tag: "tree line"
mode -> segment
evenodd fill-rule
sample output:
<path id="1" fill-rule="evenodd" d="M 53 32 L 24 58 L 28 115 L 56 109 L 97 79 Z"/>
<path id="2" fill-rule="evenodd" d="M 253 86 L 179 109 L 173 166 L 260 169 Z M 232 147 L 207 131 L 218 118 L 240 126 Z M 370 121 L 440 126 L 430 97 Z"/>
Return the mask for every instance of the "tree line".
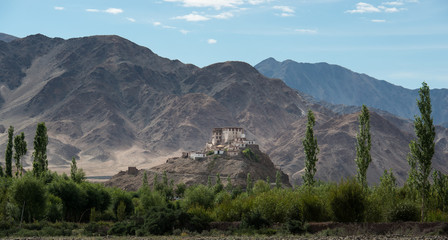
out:
<path id="1" fill-rule="evenodd" d="M 84 172 L 76 166 L 76 158 L 72 159 L 70 174 L 59 174 L 48 169 L 48 163 L 46 151 L 48 140 L 44 123 L 39 123 L 34 141 L 33 170 L 21 175 L 4 174 L 0 179 L 0 237 L 13 236 L 66 236 L 81 234 L 89 236 L 104 235 L 135 235 L 139 236 L 172 234 L 177 235 L 187 235 L 196 232 L 210 232 L 212 223 L 238 222 L 237 227 L 229 229 L 227 234 L 272 234 L 279 233 L 298 234 L 306 231 L 308 222 L 353 222 L 448 221 L 448 176 L 433 170 L 433 182 L 428 181 L 434 145 L 434 128 L 432 124 L 429 89 L 425 83 L 420 90 L 419 106 L 422 115 L 416 118 L 415 126 L 417 138 L 410 145 L 409 163 L 411 167 L 408 182 L 403 186 L 397 186 L 395 176 L 391 170 L 385 171 L 378 185 L 368 186 L 366 178 L 366 173 L 371 160 L 370 154 L 371 142 L 368 107 L 363 106 L 359 117 L 360 129 L 357 138 L 355 163 L 358 168 L 356 177 L 346 179 L 336 183 L 318 181 L 314 179 L 319 150 L 313 131 L 315 120 L 312 111 L 308 111 L 308 123 L 305 137 L 302 141 L 306 157 L 305 164 L 304 185 L 288 188 L 282 186 L 279 172 L 273 183 L 269 178 L 265 180 L 254 180 L 248 173 L 245 187 L 235 186 L 229 177 L 223 182 L 219 174 L 210 178 L 206 185 L 198 184 L 189 187 L 182 183 L 176 185 L 168 177 L 166 173 L 154 176 L 153 184 L 149 186 L 146 171 L 142 176 L 142 185 L 137 191 L 129 192 L 86 181 Z M 8 145 L 12 149 L 24 145 L 16 144 L 14 139 L 14 144 Z M 6 157 L 13 153 L 7 151 Z"/>

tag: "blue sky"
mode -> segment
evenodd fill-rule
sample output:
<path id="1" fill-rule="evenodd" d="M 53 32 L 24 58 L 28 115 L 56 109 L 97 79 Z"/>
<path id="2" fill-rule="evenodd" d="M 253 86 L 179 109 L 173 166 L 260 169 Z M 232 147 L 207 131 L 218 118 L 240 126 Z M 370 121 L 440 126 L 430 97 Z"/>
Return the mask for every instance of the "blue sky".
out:
<path id="1" fill-rule="evenodd" d="M 387 0 L 383 1 L 367 0 L 356 1 L 346 0 L 130 0 L 0 0 L 0 32 L 22 37 L 38 33 L 53 37 L 69 38 L 96 35 L 113 34 L 121 36 L 150 49 L 161 56 L 194 64 L 201 67 L 218 62 L 233 60 L 244 61 L 254 65 L 271 56 L 280 61 L 288 59 L 300 62 L 326 62 L 339 65 L 361 73 L 405 87 L 414 89 L 420 87 L 422 81 L 426 81 L 431 88 L 448 88 L 448 0 Z"/>

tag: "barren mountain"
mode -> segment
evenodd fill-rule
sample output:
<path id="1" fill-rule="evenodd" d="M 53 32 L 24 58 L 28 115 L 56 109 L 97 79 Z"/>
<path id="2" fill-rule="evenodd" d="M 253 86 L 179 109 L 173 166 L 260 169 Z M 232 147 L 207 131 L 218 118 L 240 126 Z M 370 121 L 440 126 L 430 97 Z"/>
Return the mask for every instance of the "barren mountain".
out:
<path id="1" fill-rule="evenodd" d="M 415 102 L 418 97 L 418 90 L 412 90 L 397 86 L 390 83 L 373 78 L 365 74 L 356 73 L 342 67 L 325 63 L 300 63 L 290 60 L 279 62 L 272 58 L 268 58 L 255 66 L 255 68 L 267 77 L 278 78 L 284 80 L 287 85 L 319 100 L 328 102 L 332 104 L 340 104 L 358 106 L 364 104 L 368 106 L 383 110 L 404 118 L 413 119 L 414 115 L 419 114 L 418 109 Z M 431 95 L 433 110 L 434 122 L 441 125 L 445 125 L 448 120 L 448 89 L 431 89 Z"/>
<path id="2" fill-rule="evenodd" d="M 14 41 L 12 40 L 18 39 L 17 37 L 3 33 L 0 33 L 0 41 L 9 42 Z"/>
<path id="3" fill-rule="evenodd" d="M 358 117 L 359 113 L 355 113 L 329 118 L 320 115 L 316 115 L 316 124 L 314 131 L 320 150 L 318 158 L 316 177 L 324 181 L 333 180 L 338 180 L 343 176 L 354 176 L 356 172 L 355 155 L 356 136 L 359 126 Z M 412 132 L 413 126 L 411 122 L 390 117 L 384 117 L 371 111 L 370 122 L 372 141 L 371 153 L 372 161 L 367 172 L 368 183 L 377 183 L 385 170 L 393 169 L 399 183 L 403 183 L 407 179 L 409 167 L 407 160 L 409 149 L 408 145 L 414 137 Z M 272 156 L 276 156 L 276 163 L 281 166 L 283 171 L 290 176 L 290 181 L 295 184 L 300 183 L 304 167 L 304 154 L 301 141 L 291 141 L 291 139 L 304 139 L 306 120 L 302 119 L 292 124 L 291 129 L 281 133 L 274 143 L 275 147 L 267 152 Z M 436 150 L 432 165 L 436 169 L 446 172 L 446 159 L 448 155 L 447 128 L 437 127 Z"/>
<path id="4" fill-rule="evenodd" d="M 179 156 L 181 151 L 200 150 L 210 138 L 212 127 L 239 126 L 247 130 L 247 136 L 257 141 L 262 151 L 267 151 L 274 163 L 297 179 L 297 174 L 303 167 L 303 158 L 301 154 L 301 138 L 305 129 L 305 112 L 311 108 L 318 117 L 318 141 L 322 144 L 318 174 L 334 181 L 351 174 L 353 169 L 354 136 L 357 128 L 356 115 L 339 115 L 301 93 L 288 87 L 282 80 L 266 78 L 248 64 L 241 62 L 227 62 L 214 64 L 203 68 L 160 57 L 150 50 L 117 36 L 96 36 L 64 40 L 59 38 L 49 38 L 42 35 L 34 35 L 7 43 L 0 40 L 0 122 L 3 126 L 0 136 L 0 152 L 4 151 L 7 135 L 3 130 L 12 124 L 17 132 L 25 131 L 29 151 L 25 162 L 30 163 L 36 122 L 46 121 L 49 137 L 48 154 L 50 169 L 68 171 L 70 159 L 74 156 L 79 159 L 78 166 L 84 169 L 89 176 L 110 176 L 131 166 L 145 169 L 164 163 L 169 156 Z M 412 133 L 412 127 L 402 119 L 386 114 L 372 116 L 372 135 L 376 139 L 395 139 L 390 144 L 371 150 L 375 161 L 383 163 L 371 168 L 370 179 L 380 175 L 384 169 L 395 168 L 399 171 L 405 171 L 407 166 L 405 158 Z M 447 130 L 439 127 L 438 147 L 434 162 L 440 162 L 447 157 Z M 446 172 L 447 164 L 434 164 Z M 337 169 L 348 169 L 338 173 Z M 398 179 L 403 180 L 401 172 Z"/>

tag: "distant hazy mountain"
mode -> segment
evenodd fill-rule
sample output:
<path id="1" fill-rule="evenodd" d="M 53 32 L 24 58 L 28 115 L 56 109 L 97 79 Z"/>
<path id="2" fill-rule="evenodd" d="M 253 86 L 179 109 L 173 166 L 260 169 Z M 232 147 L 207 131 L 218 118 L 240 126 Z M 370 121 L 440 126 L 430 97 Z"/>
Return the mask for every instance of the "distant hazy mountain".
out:
<path id="1" fill-rule="evenodd" d="M 88 175 L 111 175 L 130 166 L 146 168 L 165 162 L 167 156 L 179 156 L 181 151 L 202 149 L 211 136 L 212 127 L 239 126 L 245 128 L 248 136 L 258 142 L 262 151 L 267 151 L 275 164 L 290 175 L 294 181 L 300 178 L 304 160 L 301 139 L 305 131 L 306 111 L 311 108 L 317 115 L 316 129 L 321 151 L 317 174 L 320 178 L 337 181 L 344 176 L 354 175 L 354 142 L 358 125 L 355 114 L 338 114 L 301 93 L 287 86 L 282 80 L 267 78 L 247 63 L 239 62 L 218 63 L 202 68 L 158 56 L 150 50 L 117 36 L 96 36 L 64 40 L 40 35 L 34 35 L 7 43 L 0 40 L 0 125 L 0 155 L 6 147 L 7 133 L 3 130 L 12 124 L 17 132 L 24 131 L 28 142 L 28 155 L 25 163 L 30 164 L 36 123 L 44 120 L 48 128 L 49 141 L 48 152 L 50 168 L 54 170 L 67 170 L 73 156 L 80 159 L 78 166 L 84 169 Z M 372 114 L 372 165 L 368 173 L 369 182 L 377 182 L 384 169 L 396 168 L 399 181 L 403 181 L 408 167 L 406 159 L 409 141 L 413 133 L 409 123 L 392 115 Z M 448 156 L 448 131 L 444 128 L 438 128 L 437 151 L 433 166 L 447 173 L 448 167 L 445 162 Z M 399 96 L 395 96 L 395 101 L 400 101 Z"/>
<path id="2" fill-rule="evenodd" d="M 341 104 L 358 106 L 365 105 L 387 111 L 396 115 L 410 119 L 413 119 L 414 115 L 419 114 L 416 104 L 416 100 L 418 97 L 418 90 L 411 90 L 391 84 L 387 82 L 370 77 L 368 75 L 356 73 L 342 67 L 325 63 L 318 63 L 314 64 L 306 63 L 300 63 L 289 60 L 279 62 L 272 58 L 268 58 L 255 66 L 255 68 L 267 77 L 283 79 L 287 85 L 311 96 L 319 100 L 326 101 L 333 104 Z M 435 123 L 440 124 L 448 122 L 448 89 L 432 89 L 431 95 L 433 110 L 433 115 Z"/>
<path id="3" fill-rule="evenodd" d="M 0 33 L 0 41 L 8 42 L 12 41 L 19 38 L 17 38 L 17 37 L 3 33 Z"/>

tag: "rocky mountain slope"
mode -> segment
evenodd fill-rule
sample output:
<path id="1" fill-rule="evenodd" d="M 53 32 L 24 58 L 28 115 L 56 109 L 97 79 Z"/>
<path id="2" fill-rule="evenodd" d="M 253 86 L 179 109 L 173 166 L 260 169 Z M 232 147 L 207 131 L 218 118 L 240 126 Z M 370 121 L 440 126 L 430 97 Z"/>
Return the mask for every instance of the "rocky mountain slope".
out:
<path id="1" fill-rule="evenodd" d="M 0 41 L 9 42 L 14 41 L 12 40 L 18 39 L 17 37 L 3 33 L 0 33 Z"/>
<path id="2" fill-rule="evenodd" d="M 268 58 L 255 66 L 255 68 L 267 77 L 283 79 L 287 85 L 311 96 L 319 100 L 326 101 L 333 104 L 340 104 L 358 106 L 365 105 L 387 111 L 393 114 L 409 119 L 413 119 L 414 115 L 419 114 L 415 101 L 418 97 L 418 90 L 412 90 L 391 84 L 385 81 L 381 81 L 364 74 L 356 73 L 342 67 L 325 63 L 318 63 L 314 64 L 306 63 L 300 63 L 290 60 L 279 62 L 272 58 Z M 431 94 L 435 123 L 446 126 L 448 119 L 448 89 L 432 89 Z"/>
<path id="3" fill-rule="evenodd" d="M 188 185 L 192 185 L 200 183 L 206 185 L 209 177 L 213 185 L 216 181 L 216 174 L 220 174 L 221 181 L 225 186 L 227 183 L 227 177 L 229 177 L 233 186 L 239 186 L 244 189 L 246 185 L 247 174 L 250 173 L 253 182 L 260 179 L 264 180 L 268 177 L 273 184 L 276 179 L 276 169 L 269 156 L 262 152 L 257 148 L 251 148 L 258 159 L 248 159 L 243 156 L 236 156 L 232 157 L 228 156 L 216 155 L 208 156 L 205 158 L 193 160 L 194 159 L 177 157 L 168 159 L 165 163 L 147 170 L 140 170 L 136 172 L 123 171 L 115 175 L 104 184 L 107 186 L 112 186 L 135 191 L 141 186 L 144 173 L 146 171 L 149 185 L 152 186 L 154 181 L 154 177 L 157 173 L 159 181 L 164 171 L 167 175 L 168 179 L 173 180 L 174 185 L 181 183 Z M 284 186 L 290 186 L 289 179 L 287 175 L 281 172 L 281 181 Z"/>
<path id="4" fill-rule="evenodd" d="M 45 121 L 48 128 L 49 141 L 48 152 L 50 169 L 68 171 L 70 160 L 73 156 L 79 159 L 78 166 L 84 169 L 89 176 L 110 176 L 130 166 L 146 169 L 165 162 L 168 156 L 179 156 L 181 151 L 200 150 L 209 139 L 213 127 L 236 126 L 245 128 L 248 137 L 257 141 L 262 151 L 267 151 L 274 163 L 297 180 L 305 160 L 301 155 L 301 138 L 305 130 L 305 112 L 311 108 L 318 117 L 318 127 L 324 127 L 318 139 L 323 144 L 327 141 L 328 149 L 322 145 L 318 174 L 325 179 L 338 180 L 342 177 L 353 174 L 354 133 L 357 127 L 356 115 L 339 115 L 299 92 L 288 87 L 282 80 L 266 78 L 254 68 L 244 62 L 227 62 L 214 64 L 203 68 L 160 57 L 150 50 L 117 36 L 96 36 L 64 40 L 40 35 L 34 35 L 7 43 L 0 40 L 0 124 L 5 128 L 12 124 L 18 132 L 25 131 L 29 152 L 25 163 L 31 163 L 32 143 L 37 122 Z M 386 169 L 407 170 L 406 154 L 413 127 L 403 127 L 402 120 L 391 115 L 377 116 L 380 125 L 372 128 L 372 135 L 387 139 L 395 139 L 395 143 L 372 149 L 375 161 L 384 162 L 368 176 L 378 176 Z M 440 127 L 438 136 L 439 146 L 435 162 L 446 160 L 448 155 L 446 129 Z M 4 131 L 0 136 L 0 152 L 4 152 L 7 135 Z M 446 164 L 440 166 L 445 172 L 448 168 Z M 383 129 L 382 125 L 391 125 L 390 129 Z M 390 131 L 394 125 L 396 130 Z"/>

